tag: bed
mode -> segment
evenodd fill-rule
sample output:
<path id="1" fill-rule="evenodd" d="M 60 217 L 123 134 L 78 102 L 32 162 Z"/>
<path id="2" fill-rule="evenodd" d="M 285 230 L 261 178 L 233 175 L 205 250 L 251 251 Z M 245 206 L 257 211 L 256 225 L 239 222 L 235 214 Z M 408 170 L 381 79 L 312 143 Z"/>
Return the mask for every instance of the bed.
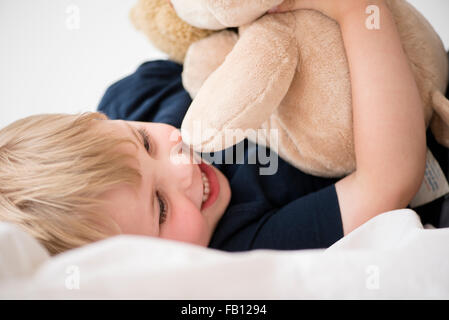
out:
<path id="1" fill-rule="evenodd" d="M 409 208 L 384 213 L 369 221 L 327 249 L 286 251 L 260 250 L 237 253 L 230 253 L 183 243 L 141 236 L 120 235 L 51 257 L 43 246 L 16 226 L 6 223 L 0 223 L 0 299 L 276 299 L 449 299 L 449 228 L 435 228 L 430 225 L 423 226 L 417 213 Z"/>

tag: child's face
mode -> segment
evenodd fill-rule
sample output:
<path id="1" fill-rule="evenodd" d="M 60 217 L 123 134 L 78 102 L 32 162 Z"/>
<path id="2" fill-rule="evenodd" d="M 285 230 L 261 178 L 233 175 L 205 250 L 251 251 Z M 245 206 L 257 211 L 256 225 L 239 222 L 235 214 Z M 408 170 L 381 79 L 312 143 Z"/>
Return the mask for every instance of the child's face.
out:
<path id="1" fill-rule="evenodd" d="M 231 194 L 228 180 L 221 172 L 212 166 L 198 165 L 199 161 L 193 161 L 188 152 L 180 154 L 181 159 L 188 161 L 177 162 L 172 161 L 173 150 L 177 145 L 179 150 L 181 140 L 178 129 L 165 124 L 115 120 L 98 121 L 100 126 L 112 130 L 122 137 L 129 137 L 138 143 L 138 151 L 130 144 L 120 145 L 119 148 L 135 155 L 143 177 L 141 184 L 136 195 L 130 186 L 122 185 L 103 194 L 100 198 L 108 201 L 106 212 L 111 215 L 121 228 L 124 234 L 145 235 L 187 242 L 204 246 L 208 245 L 213 232 L 229 203 Z M 207 196 L 204 186 L 202 175 L 202 171 L 208 174 L 208 181 L 210 185 L 209 199 L 203 203 L 203 196 Z M 142 137 L 138 132 L 141 128 L 147 131 L 149 142 L 149 153 Z"/>

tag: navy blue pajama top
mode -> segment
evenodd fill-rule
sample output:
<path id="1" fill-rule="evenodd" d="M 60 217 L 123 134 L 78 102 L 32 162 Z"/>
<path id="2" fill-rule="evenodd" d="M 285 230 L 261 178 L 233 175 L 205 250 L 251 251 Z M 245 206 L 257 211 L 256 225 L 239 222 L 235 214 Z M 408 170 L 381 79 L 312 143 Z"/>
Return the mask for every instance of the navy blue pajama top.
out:
<path id="1" fill-rule="evenodd" d="M 247 160 L 259 147 L 245 140 L 245 161 L 241 164 L 224 164 L 212 163 L 228 178 L 231 189 L 231 198 L 229 206 L 219 222 L 208 247 L 229 251 L 242 251 L 260 248 L 286 250 L 318 248 L 327 248 L 343 236 L 342 224 L 337 196 L 334 183 L 339 179 L 321 178 L 306 174 L 292 166 L 278 157 L 278 170 L 272 175 L 261 175 L 259 169 L 264 166 L 257 161 L 256 164 L 249 164 Z M 157 60 L 143 63 L 134 73 L 115 83 L 108 88 L 97 109 L 104 113 L 111 119 L 165 123 L 180 128 L 184 116 L 191 102 L 189 95 L 183 88 L 181 78 L 182 66 L 168 60 Z M 220 156 L 224 160 L 224 150 Z"/>

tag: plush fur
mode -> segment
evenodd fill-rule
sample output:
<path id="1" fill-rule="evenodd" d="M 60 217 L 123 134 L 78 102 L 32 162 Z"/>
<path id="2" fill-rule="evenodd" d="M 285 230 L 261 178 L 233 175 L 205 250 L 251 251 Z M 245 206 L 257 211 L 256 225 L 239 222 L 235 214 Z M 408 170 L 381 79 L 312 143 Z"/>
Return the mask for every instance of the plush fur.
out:
<path id="1" fill-rule="evenodd" d="M 139 0 L 130 12 L 130 18 L 135 28 L 143 32 L 154 46 L 168 55 L 170 59 L 182 64 L 187 50 L 192 43 L 208 36 L 213 33 L 212 31 L 198 28 L 192 26 L 180 19 L 168 0 Z"/>
<path id="2" fill-rule="evenodd" d="M 177 15 L 193 26 L 217 30 L 239 26 L 238 35 L 227 30 L 216 32 L 190 45 L 184 61 L 183 84 L 194 99 L 182 124 L 183 139 L 201 151 L 214 151 L 231 145 L 246 137 L 245 132 L 236 140 L 225 139 L 230 129 L 276 129 L 279 135 L 277 149 L 281 157 L 305 172 L 323 177 L 340 177 L 355 170 L 355 160 L 352 123 L 351 90 L 349 71 L 342 38 L 338 24 L 320 13 L 312 10 L 300 10 L 293 12 L 269 15 L 264 13 L 270 8 L 278 4 L 282 0 L 171 0 Z M 449 147 L 449 102 L 443 94 L 448 82 L 448 62 L 445 50 L 440 38 L 421 14 L 404 0 L 389 0 L 388 4 L 395 18 L 405 51 L 409 59 L 422 98 L 426 124 L 430 126 L 437 140 L 445 146 Z M 203 135 L 195 135 L 195 124 L 201 121 Z M 258 143 L 272 144 L 269 138 L 261 141 L 259 136 Z"/>

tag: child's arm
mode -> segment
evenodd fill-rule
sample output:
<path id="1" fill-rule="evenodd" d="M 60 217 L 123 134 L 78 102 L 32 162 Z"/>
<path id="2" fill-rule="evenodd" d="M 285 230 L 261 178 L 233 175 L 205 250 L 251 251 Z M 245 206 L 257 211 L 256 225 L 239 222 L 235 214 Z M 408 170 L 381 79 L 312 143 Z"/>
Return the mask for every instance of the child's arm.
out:
<path id="1" fill-rule="evenodd" d="M 384 0 L 291 0 L 284 3 L 277 11 L 283 11 L 295 9 L 315 9 L 335 19 L 340 25 L 349 64 L 352 88 L 354 133 L 357 171 L 337 182 L 336 187 L 345 235 L 375 216 L 383 212 L 406 207 L 418 190 L 423 179 L 425 168 L 426 144 L 424 115 L 418 90 L 406 57 L 401 45 L 400 38 L 393 18 Z M 365 27 L 365 22 L 368 16 L 365 12 L 368 5 L 376 5 L 380 10 L 380 30 L 370 30 Z"/>

